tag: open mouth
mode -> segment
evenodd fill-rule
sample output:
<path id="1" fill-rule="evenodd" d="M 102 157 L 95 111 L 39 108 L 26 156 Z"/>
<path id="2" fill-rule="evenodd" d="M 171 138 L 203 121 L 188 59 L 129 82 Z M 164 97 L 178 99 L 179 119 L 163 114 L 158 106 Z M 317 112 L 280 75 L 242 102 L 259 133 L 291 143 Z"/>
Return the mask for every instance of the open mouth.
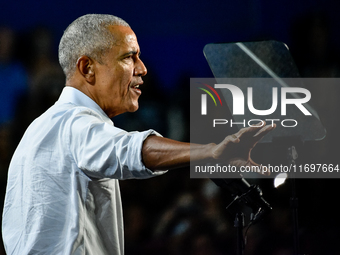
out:
<path id="1" fill-rule="evenodd" d="M 141 94 L 141 90 L 139 89 L 140 85 L 141 84 L 137 84 L 129 87 L 134 91 L 139 94 Z"/>

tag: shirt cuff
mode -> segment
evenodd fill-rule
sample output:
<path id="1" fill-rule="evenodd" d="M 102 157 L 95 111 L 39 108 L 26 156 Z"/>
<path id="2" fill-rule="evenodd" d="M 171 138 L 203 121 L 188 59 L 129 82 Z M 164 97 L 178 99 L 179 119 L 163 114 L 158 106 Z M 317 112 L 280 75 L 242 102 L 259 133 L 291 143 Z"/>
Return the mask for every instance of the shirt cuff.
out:
<path id="1" fill-rule="evenodd" d="M 133 141 L 130 142 L 135 143 L 136 146 L 132 146 L 129 148 L 133 148 L 137 151 L 134 154 L 138 157 L 132 157 L 135 158 L 131 160 L 137 160 L 134 162 L 130 164 L 135 165 L 140 165 L 140 167 L 139 167 L 135 170 L 130 171 L 130 172 L 133 176 L 130 177 L 131 178 L 145 179 L 157 176 L 159 176 L 167 172 L 167 170 L 163 171 L 153 171 L 147 168 L 144 164 L 142 160 L 142 147 L 144 142 L 147 137 L 151 135 L 155 135 L 160 137 L 164 137 L 162 135 L 155 131 L 151 129 L 146 131 L 140 132 L 129 132 L 133 137 Z M 129 177 L 126 177 L 128 178 L 123 178 L 125 179 L 129 179 Z"/>

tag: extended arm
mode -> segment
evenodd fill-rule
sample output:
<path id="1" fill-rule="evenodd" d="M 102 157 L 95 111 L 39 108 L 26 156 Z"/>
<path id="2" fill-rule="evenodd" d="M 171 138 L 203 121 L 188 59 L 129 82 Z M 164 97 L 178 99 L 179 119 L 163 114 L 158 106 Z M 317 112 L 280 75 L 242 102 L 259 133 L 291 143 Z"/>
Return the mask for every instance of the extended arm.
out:
<path id="1" fill-rule="evenodd" d="M 209 162 L 217 160 L 238 166 L 245 165 L 258 165 L 251 159 L 250 154 L 252 149 L 262 137 L 276 127 L 274 126 L 255 126 L 253 127 L 244 128 L 235 134 L 226 137 L 221 143 L 217 144 L 212 143 L 204 145 L 180 142 L 165 138 L 154 136 L 149 136 L 144 142 L 142 150 L 142 155 L 145 166 L 152 170 L 160 170 L 171 169 L 186 166 L 193 162 L 205 161 Z"/>
<path id="2" fill-rule="evenodd" d="M 145 166 L 152 170 L 164 170 L 176 168 L 186 166 L 190 164 L 190 160 L 195 161 L 213 160 L 212 149 L 217 145 L 213 144 L 202 145 L 186 143 L 173 140 L 166 138 L 155 136 L 149 136 L 144 142 L 142 150 L 142 155 Z"/>

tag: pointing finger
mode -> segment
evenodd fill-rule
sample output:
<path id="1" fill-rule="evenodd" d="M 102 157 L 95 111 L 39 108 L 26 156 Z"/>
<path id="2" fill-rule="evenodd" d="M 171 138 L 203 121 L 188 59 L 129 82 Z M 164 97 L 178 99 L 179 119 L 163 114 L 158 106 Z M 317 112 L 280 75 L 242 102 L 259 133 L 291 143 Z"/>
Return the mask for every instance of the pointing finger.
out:
<path id="1" fill-rule="evenodd" d="M 245 135 L 250 136 L 255 136 L 253 135 L 257 133 L 255 132 L 257 132 L 266 125 L 266 122 L 264 121 L 260 121 L 260 122 L 256 124 L 246 128 L 243 128 L 236 133 L 237 136 L 240 137 Z"/>
<path id="2" fill-rule="evenodd" d="M 257 132 L 253 137 L 257 139 L 258 140 L 259 140 L 263 137 L 268 133 L 277 127 L 276 126 L 275 124 L 272 125 L 268 125 L 263 127 L 259 130 Z"/>

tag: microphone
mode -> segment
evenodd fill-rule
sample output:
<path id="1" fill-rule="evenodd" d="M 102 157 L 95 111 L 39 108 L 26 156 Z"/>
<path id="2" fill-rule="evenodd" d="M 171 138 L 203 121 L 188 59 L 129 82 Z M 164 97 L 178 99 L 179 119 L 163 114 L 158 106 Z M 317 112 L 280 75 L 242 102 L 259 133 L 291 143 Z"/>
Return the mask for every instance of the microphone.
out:
<path id="1" fill-rule="evenodd" d="M 230 179 L 219 179 L 211 178 L 212 181 L 218 186 L 231 192 L 234 197 L 234 201 L 227 207 L 227 209 L 231 206 L 237 202 L 242 202 L 253 210 L 253 215 L 251 219 L 252 224 L 254 224 L 261 220 L 264 216 L 272 210 L 272 208 L 268 202 L 262 197 L 262 191 L 258 185 L 250 185 L 244 178 Z"/>

